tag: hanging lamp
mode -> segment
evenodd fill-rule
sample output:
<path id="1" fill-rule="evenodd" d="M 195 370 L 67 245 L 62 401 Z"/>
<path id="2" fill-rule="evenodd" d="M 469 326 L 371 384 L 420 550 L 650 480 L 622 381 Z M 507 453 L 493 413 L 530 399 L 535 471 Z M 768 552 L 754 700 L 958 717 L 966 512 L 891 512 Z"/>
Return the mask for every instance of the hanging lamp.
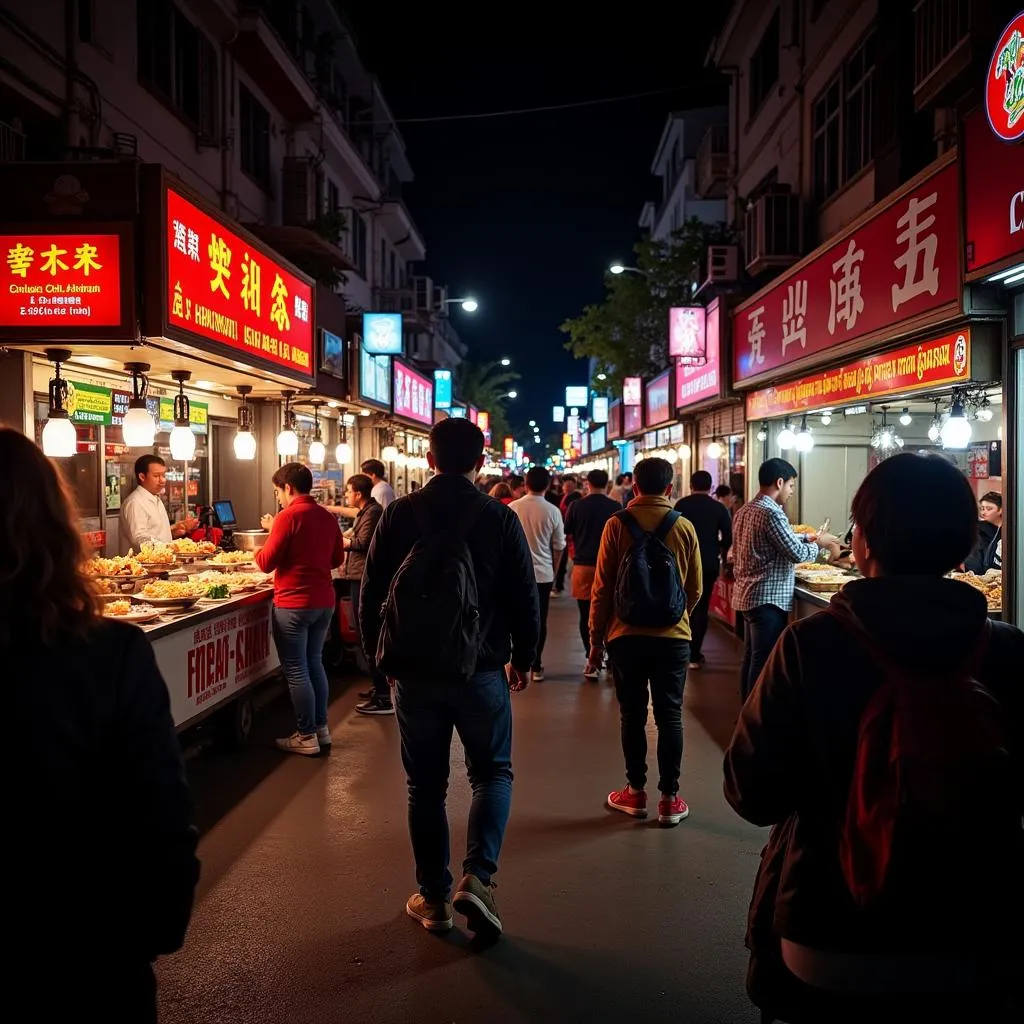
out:
<path id="1" fill-rule="evenodd" d="M 61 363 L 67 361 L 72 354 L 69 350 L 57 349 L 48 349 L 45 354 L 48 360 L 54 363 L 54 377 L 50 380 L 48 389 L 49 399 L 48 419 L 42 431 L 42 447 L 45 455 L 56 458 L 67 458 L 77 453 L 77 432 L 71 421 L 67 407 L 68 397 L 68 381 L 60 375 Z"/>
<path id="2" fill-rule="evenodd" d="M 170 376 L 179 383 L 179 391 L 174 399 L 173 408 L 174 424 L 169 437 L 169 445 L 171 457 L 176 460 L 187 462 L 194 457 L 196 446 L 195 435 L 191 426 L 191 417 L 190 402 L 184 391 L 184 385 L 191 377 L 191 370 L 172 370 Z"/>
<path id="3" fill-rule="evenodd" d="M 147 374 L 150 369 L 150 364 L 139 362 L 130 362 L 125 364 L 125 371 L 131 375 L 132 396 L 129 400 L 128 407 L 122 421 L 122 435 L 125 445 L 134 448 L 152 448 L 156 434 L 156 422 L 147 407 L 147 400 L 149 385 Z"/>
<path id="4" fill-rule="evenodd" d="M 291 400 L 297 393 L 293 390 L 286 390 L 281 393 L 284 400 L 284 407 L 282 421 L 282 428 L 277 437 L 277 451 L 279 456 L 286 458 L 294 458 L 298 455 L 299 441 L 295 428 L 296 416 L 290 405 Z"/>
<path id="5" fill-rule="evenodd" d="M 234 453 L 237 459 L 244 461 L 253 461 L 256 455 L 257 445 L 253 430 L 253 423 L 254 419 L 252 407 L 247 403 L 247 397 L 254 389 L 249 385 L 239 385 L 236 389 L 241 398 L 241 403 L 237 415 L 237 430 L 233 442 Z"/>

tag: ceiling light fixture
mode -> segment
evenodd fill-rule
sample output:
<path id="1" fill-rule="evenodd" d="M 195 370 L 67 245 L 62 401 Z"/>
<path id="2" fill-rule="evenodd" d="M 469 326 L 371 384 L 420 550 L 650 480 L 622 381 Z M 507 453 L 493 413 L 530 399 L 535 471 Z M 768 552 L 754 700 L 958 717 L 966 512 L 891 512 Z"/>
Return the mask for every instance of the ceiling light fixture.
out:
<path id="1" fill-rule="evenodd" d="M 150 364 L 138 362 L 125 363 L 125 371 L 131 374 L 132 396 L 129 400 L 128 407 L 122 421 L 122 435 L 124 443 L 131 448 L 149 448 L 153 446 L 156 434 L 156 424 L 153 417 L 148 410 L 147 401 L 149 381 L 146 375 L 150 369 Z"/>
<path id="2" fill-rule="evenodd" d="M 321 429 L 319 419 L 319 410 L 322 404 L 320 401 L 313 401 L 314 419 L 314 436 L 309 446 L 308 456 L 310 463 L 318 466 L 322 465 L 326 457 L 326 448 L 323 442 Z"/>
<path id="3" fill-rule="evenodd" d="M 60 375 L 61 363 L 69 360 L 72 354 L 69 350 L 57 349 L 47 349 L 45 355 L 54 365 L 54 376 L 49 383 L 49 408 L 47 421 L 42 432 L 42 447 L 44 455 L 55 458 L 67 458 L 77 453 L 77 433 L 67 409 L 68 395 L 68 381 Z"/>
<path id="4" fill-rule="evenodd" d="M 794 440 L 794 445 L 797 451 L 803 454 L 809 453 L 814 447 L 815 442 L 807 421 L 806 413 L 802 419 L 800 429 Z"/>
<path id="5" fill-rule="evenodd" d="M 972 428 L 967 418 L 963 390 L 954 389 L 949 416 L 941 428 L 941 437 L 944 448 L 956 450 L 966 448 L 972 435 Z"/>
<path id="6" fill-rule="evenodd" d="M 233 442 L 234 453 L 237 459 L 244 461 L 251 461 L 255 459 L 257 448 L 257 443 L 253 431 L 253 411 L 246 398 L 254 389 L 249 385 L 239 385 L 236 390 L 241 397 L 241 404 L 237 413 L 237 430 Z"/>
<path id="7" fill-rule="evenodd" d="M 793 430 L 789 418 L 785 420 L 784 426 L 778 437 L 778 443 L 781 450 L 786 451 L 790 450 L 795 445 L 796 435 Z"/>
<path id="8" fill-rule="evenodd" d="M 184 391 L 184 383 L 191 378 L 191 370 L 172 370 L 170 376 L 179 383 L 179 393 L 174 397 L 173 408 L 174 425 L 170 433 L 169 442 L 171 457 L 176 460 L 187 462 L 194 457 L 196 445 L 195 435 L 191 426 L 191 413 L 189 400 Z"/>
<path id="9" fill-rule="evenodd" d="M 277 437 L 277 453 L 284 458 L 294 458 L 298 453 L 299 441 L 295 428 L 296 416 L 290 405 L 292 397 L 297 393 L 293 390 L 282 391 L 282 396 L 284 400 L 284 407 L 282 419 L 282 428 Z"/>

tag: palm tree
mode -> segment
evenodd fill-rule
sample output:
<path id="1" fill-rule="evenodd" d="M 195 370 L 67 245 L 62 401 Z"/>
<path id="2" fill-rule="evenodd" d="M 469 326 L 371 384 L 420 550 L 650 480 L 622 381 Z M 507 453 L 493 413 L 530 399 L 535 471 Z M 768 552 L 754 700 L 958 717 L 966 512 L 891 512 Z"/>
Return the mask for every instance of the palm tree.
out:
<path id="1" fill-rule="evenodd" d="M 509 391 L 520 379 L 519 373 L 497 361 L 478 363 L 463 361 L 457 370 L 458 390 L 463 401 L 489 413 L 492 437 L 499 446 L 500 439 L 509 433 L 509 426 L 506 414 L 505 405 Z"/>

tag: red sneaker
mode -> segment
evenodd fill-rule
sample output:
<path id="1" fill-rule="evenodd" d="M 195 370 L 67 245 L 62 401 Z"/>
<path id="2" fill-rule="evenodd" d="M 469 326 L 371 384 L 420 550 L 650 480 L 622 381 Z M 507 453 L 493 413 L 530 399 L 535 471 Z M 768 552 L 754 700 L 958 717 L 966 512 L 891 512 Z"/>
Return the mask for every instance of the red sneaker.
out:
<path id="1" fill-rule="evenodd" d="M 647 797 L 645 791 L 633 792 L 628 785 L 621 790 L 610 793 L 607 799 L 607 807 L 637 817 L 647 817 Z"/>
<path id="2" fill-rule="evenodd" d="M 659 801 L 658 810 L 658 822 L 664 826 L 675 826 L 689 816 L 689 808 L 685 801 L 677 795 L 671 798 L 662 797 Z"/>

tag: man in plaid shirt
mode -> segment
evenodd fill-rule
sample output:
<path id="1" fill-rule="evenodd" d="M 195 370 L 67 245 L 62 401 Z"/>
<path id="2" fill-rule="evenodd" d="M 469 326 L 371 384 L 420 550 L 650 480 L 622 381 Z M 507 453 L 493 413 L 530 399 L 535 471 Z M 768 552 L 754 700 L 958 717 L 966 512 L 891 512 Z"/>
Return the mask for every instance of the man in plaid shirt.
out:
<path id="1" fill-rule="evenodd" d="M 779 457 L 764 462 L 759 470 L 759 491 L 754 499 L 739 509 L 733 521 L 734 586 L 732 604 L 743 616 L 745 628 L 745 648 L 740 677 L 741 695 L 744 702 L 757 680 L 776 642 L 786 627 L 793 600 L 796 563 L 816 561 L 821 547 L 830 548 L 833 557 L 838 557 L 840 550 L 837 536 L 824 533 L 804 541 L 794 533 L 783 507 L 792 496 L 798 473 L 791 464 Z"/>

